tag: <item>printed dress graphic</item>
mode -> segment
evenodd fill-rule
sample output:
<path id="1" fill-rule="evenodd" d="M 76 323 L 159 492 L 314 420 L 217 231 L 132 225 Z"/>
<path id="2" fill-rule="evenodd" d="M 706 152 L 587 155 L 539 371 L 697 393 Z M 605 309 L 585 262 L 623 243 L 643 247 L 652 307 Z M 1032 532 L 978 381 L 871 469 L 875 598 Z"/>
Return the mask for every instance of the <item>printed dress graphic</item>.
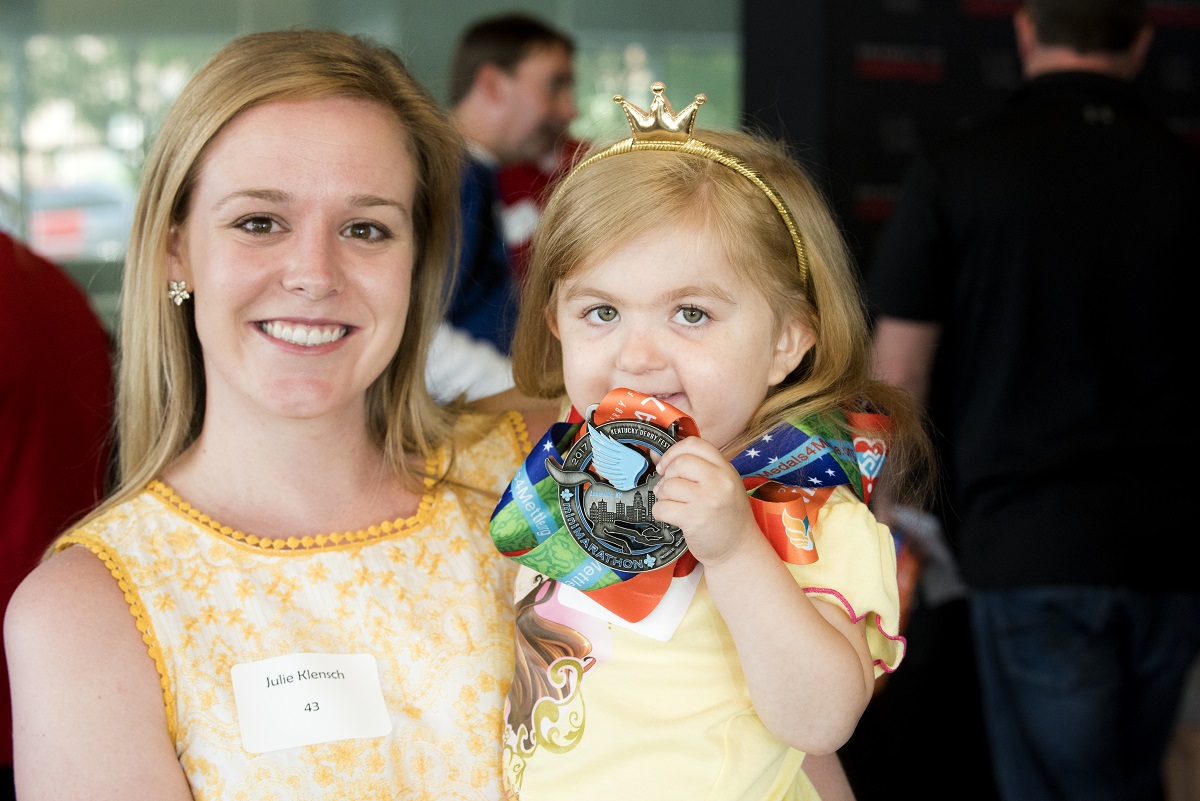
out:
<path id="1" fill-rule="evenodd" d="M 539 748 L 555 753 L 571 751 L 585 735 L 586 711 L 581 689 L 583 675 L 609 655 L 611 640 L 605 623 L 564 606 L 557 601 L 560 583 L 528 570 L 534 586 L 517 601 L 517 629 L 516 669 L 505 708 L 504 763 L 505 783 L 511 791 L 520 792 L 526 763 Z"/>

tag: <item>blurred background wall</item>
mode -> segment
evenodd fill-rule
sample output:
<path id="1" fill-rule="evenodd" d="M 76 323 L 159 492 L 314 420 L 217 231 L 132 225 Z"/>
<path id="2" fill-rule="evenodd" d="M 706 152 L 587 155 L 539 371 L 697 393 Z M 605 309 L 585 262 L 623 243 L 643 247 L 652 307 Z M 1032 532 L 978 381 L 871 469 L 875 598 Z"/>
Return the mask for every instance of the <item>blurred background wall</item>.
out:
<path id="1" fill-rule="evenodd" d="M 581 138 L 613 137 L 625 123 L 611 96 L 617 92 L 645 105 L 652 80 L 664 80 L 673 99 L 706 92 L 705 125 L 735 128 L 741 109 L 741 48 L 737 0 L 697 0 L 686 5 L 626 1 L 538 0 L 434 3 L 405 0 L 0 0 L 0 225 L 65 266 L 84 285 L 105 322 L 115 324 L 122 259 L 141 167 L 160 118 L 193 71 L 224 43 L 241 33 L 291 27 L 326 27 L 364 34 L 395 49 L 437 97 L 445 102 L 451 53 L 460 31 L 477 18 L 515 9 L 526 10 L 571 33 L 576 39 L 577 100 L 581 114 L 572 131 Z"/>
<path id="2" fill-rule="evenodd" d="M 890 214 L 904 169 L 919 147 L 948 133 L 962 120 L 998 106 L 1021 79 L 1011 20 L 1018 0 L 867 0 L 807 2 L 791 0 L 742 0 L 744 120 L 800 145 L 799 156 L 820 175 L 861 263 L 866 269 L 879 231 Z M 1181 133 L 1200 147 L 1200 2 L 1196 0 L 1149 0 L 1156 35 L 1139 82 L 1143 95 Z M 1097 175 L 1097 191 L 1103 191 L 1103 176 Z"/>
<path id="3" fill-rule="evenodd" d="M 576 37 L 579 114 L 572 133 L 584 139 L 615 137 L 623 124 L 613 93 L 647 104 L 651 80 L 663 80 L 674 103 L 681 106 L 699 91 L 708 95 L 702 124 L 713 127 L 754 126 L 788 139 L 824 184 L 862 265 L 868 263 L 875 237 L 891 210 L 903 168 L 921 143 L 946 133 L 958 120 L 996 105 L 1020 80 L 1010 21 L 1017 0 L 694 0 L 687 4 L 625 0 L 477 0 L 439 4 L 407 0 L 0 0 L 0 225 L 65 265 L 85 285 L 105 322 L 114 322 L 121 261 L 140 168 L 161 116 L 191 73 L 222 44 L 240 33 L 295 26 L 332 27 L 369 36 L 397 50 L 438 98 L 445 100 L 450 54 L 459 31 L 479 17 L 513 9 L 529 10 Z M 1200 0 L 1151 0 L 1158 32 L 1142 82 L 1150 101 L 1166 113 L 1176 128 L 1200 144 Z"/>

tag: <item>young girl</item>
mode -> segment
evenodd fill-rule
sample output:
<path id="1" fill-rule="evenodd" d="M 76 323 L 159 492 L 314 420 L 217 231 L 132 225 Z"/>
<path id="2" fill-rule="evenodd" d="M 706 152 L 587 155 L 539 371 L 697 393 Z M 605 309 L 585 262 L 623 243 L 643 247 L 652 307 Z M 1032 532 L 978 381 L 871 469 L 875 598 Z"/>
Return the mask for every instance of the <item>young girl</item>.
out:
<path id="1" fill-rule="evenodd" d="M 492 516 L 496 547 L 523 565 L 518 580 L 517 669 L 506 707 L 506 774 L 512 798 L 608 799 L 619 793 L 654 799 L 800 799 L 819 796 L 802 765 L 806 754 L 832 754 L 849 738 L 870 699 L 875 677 L 895 669 L 902 657 L 894 543 L 866 506 L 887 452 L 890 472 L 929 453 L 919 422 L 905 396 L 869 378 L 868 330 L 849 256 L 824 201 L 801 169 L 775 144 L 741 133 L 691 132 L 702 97 L 676 115 L 657 83 L 649 113 L 623 102 L 634 136 L 582 160 L 551 198 L 535 241 L 514 348 L 516 383 L 527 396 L 563 398 L 569 413 L 536 447 Z"/>

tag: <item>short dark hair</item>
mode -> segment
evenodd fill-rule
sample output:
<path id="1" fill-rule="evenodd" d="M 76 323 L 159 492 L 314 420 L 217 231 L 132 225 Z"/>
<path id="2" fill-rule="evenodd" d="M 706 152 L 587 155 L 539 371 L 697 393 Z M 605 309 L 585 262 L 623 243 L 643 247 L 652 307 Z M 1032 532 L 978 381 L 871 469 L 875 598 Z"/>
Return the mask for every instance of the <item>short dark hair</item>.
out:
<path id="1" fill-rule="evenodd" d="M 1026 0 L 1024 6 L 1036 28 L 1038 40 L 1041 44 L 1067 46 L 1081 53 L 1088 53 L 1096 51 L 1119 52 L 1127 50 L 1132 46 L 1143 27 L 1149 23 L 1148 5 L 1146 0 Z"/>
<path id="2" fill-rule="evenodd" d="M 458 41 L 452 61 L 450 76 L 450 105 L 457 105 L 469 92 L 480 66 L 491 63 L 510 73 L 534 48 L 542 46 L 560 46 L 570 55 L 574 55 L 574 41 L 566 34 L 531 16 L 519 13 L 511 13 L 478 20 L 466 29 Z"/>

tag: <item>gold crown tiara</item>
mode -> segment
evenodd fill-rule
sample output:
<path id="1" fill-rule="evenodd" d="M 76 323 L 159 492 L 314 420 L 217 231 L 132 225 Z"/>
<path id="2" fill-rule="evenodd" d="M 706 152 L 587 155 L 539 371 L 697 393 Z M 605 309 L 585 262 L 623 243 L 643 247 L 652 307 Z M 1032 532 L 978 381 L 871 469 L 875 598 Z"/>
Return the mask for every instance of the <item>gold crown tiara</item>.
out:
<path id="1" fill-rule="evenodd" d="M 664 95 L 665 86 L 661 81 L 651 84 L 653 99 L 648 112 L 629 103 L 620 95 L 614 95 L 614 102 L 621 104 L 633 135 L 589 157 L 572 169 L 561 183 L 561 189 L 580 171 L 598 161 L 612 156 L 643 150 L 681 152 L 699 156 L 721 164 L 748 179 L 764 193 L 776 209 L 788 230 L 794 245 L 802 284 L 807 286 L 808 260 L 802 236 L 788 207 L 779 194 L 755 170 L 733 154 L 715 146 L 693 138 L 692 133 L 699 108 L 708 99 L 702 94 L 696 95 L 694 100 L 677 115 Z"/>

